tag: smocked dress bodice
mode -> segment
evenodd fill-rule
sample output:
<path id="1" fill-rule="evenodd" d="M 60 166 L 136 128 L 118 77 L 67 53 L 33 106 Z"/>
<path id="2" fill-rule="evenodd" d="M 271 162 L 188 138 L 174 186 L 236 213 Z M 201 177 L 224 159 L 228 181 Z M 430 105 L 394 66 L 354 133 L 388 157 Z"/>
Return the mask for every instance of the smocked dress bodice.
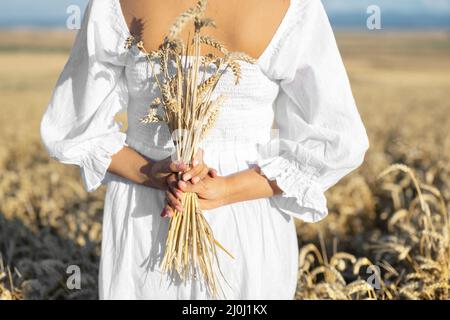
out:
<path id="1" fill-rule="evenodd" d="M 201 144 L 204 150 L 213 152 L 218 149 L 232 151 L 254 149 L 260 144 L 265 144 L 270 140 L 274 118 L 273 105 L 279 91 L 278 83 L 268 78 L 257 65 L 243 62 L 241 66 L 242 79 L 236 86 L 235 79 L 232 73 L 228 72 L 223 75 L 214 92 L 214 96 L 223 95 L 225 99 L 215 124 Z M 147 124 L 143 124 L 140 120 L 145 116 L 152 101 L 160 95 L 158 86 L 152 77 L 159 74 L 158 64 L 153 69 L 154 75 L 152 74 L 146 57 L 136 48 L 131 48 L 135 60 L 126 67 L 125 74 L 129 97 L 127 112 L 128 125 L 126 143 L 151 159 L 160 160 L 169 156 L 174 152 L 174 145 L 167 125 L 163 122 Z M 206 75 L 211 75 L 213 66 L 206 69 Z M 205 71 L 201 68 L 201 72 Z"/>

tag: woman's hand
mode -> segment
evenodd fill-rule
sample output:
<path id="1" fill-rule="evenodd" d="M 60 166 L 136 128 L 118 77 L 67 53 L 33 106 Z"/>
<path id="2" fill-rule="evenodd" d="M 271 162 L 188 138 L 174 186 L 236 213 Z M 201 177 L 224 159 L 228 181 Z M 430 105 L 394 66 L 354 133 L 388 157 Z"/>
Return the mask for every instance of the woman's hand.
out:
<path id="1" fill-rule="evenodd" d="M 174 213 L 174 209 L 181 212 L 183 209 L 181 200 L 183 192 L 190 192 L 197 193 L 201 209 L 207 210 L 216 208 L 227 204 L 227 197 L 229 189 L 226 177 L 218 176 L 215 170 L 213 173 L 196 183 L 189 181 L 178 180 L 176 175 L 171 175 L 168 179 L 169 191 L 166 192 L 166 197 L 167 203 L 161 215 L 163 217 L 172 217 Z"/>
<path id="2" fill-rule="evenodd" d="M 182 191 L 177 188 L 178 179 L 178 175 L 181 174 L 181 180 L 192 185 L 196 185 L 200 181 L 209 175 L 211 177 L 217 176 L 217 172 L 213 169 L 207 167 L 203 160 L 203 150 L 199 149 L 194 158 L 191 169 L 186 164 L 174 162 L 170 157 L 160 161 L 153 162 L 133 149 L 126 146 L 113 156 L 108 171 L 138 184 L 162 190 L 170 190 L 170 192 L 166 192 L 166 197 L 171 200 L 172 205 L 182 210 L 181 203 Z M 169 212 L 169 207 L 162 213 Z"/>
<path id="3" fill-rule="evenodd" d="M 153 163 L 146 168 L 144 166 L 143 170 L 149 178 L 146 185 L 163 190 L 168 190 L 168 185 L 167 181 L 169 176 L 180 172 L 184 172 L 181 178 L 185 181 L 190 181 L 194 184 L 198 182 L 209 174 L 209 172 L 215 172 L 215 170 L 208 168 L 203 161 L 203 150 L 200 148 L 193 160 L 192 167 L 188 170 L 188 165 L 186 164 L 173 161 L 170 157 Z"/>

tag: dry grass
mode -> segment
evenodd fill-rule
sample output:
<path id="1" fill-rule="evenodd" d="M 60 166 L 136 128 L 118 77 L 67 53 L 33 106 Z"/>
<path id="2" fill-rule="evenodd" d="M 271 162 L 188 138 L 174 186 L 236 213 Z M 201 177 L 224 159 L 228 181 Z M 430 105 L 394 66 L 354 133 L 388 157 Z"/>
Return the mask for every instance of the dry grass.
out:
<path id="1" fill-rule="evenodd" d="M 449 242 L 448 205 L 450 197 L 450 115 L 450 42 L 448 34 L 372 34 L 365 36 L 358 34 L 340 34 L 338 38 L 351 79 L 356 99 L 369 133 L 371 148 L 362 167 L 328 192 L 330 216 L 316 225 L 298 223 L 301 264 L 297 297 L 303 299 L 371 299 L 448 299 L 449 273 Z M 5 298 L 96 298 L 98 261 L 100 245 L 103 189 L 91 194 L 83 192 L 77 170 L 49 160 L 39 141 L 38 124 L 52 88 L 67 56 L 70 40 L 64 34 L 35 35 L 28 33 L 0 33 L 0 95 L 1 99 L 0 130 L 0 251 L 3 263 L 0 267 L 0 297 Z M 65 287 L 67 265 L 78 264 L 82 272 L 82 289 L 71 291 Z M 407 165 L 392 167 L 391 172 L 378 180 L 379 174 L 395 162 Z M 369 286 L 366 280 L 378 282 L 380 290 Z"/>

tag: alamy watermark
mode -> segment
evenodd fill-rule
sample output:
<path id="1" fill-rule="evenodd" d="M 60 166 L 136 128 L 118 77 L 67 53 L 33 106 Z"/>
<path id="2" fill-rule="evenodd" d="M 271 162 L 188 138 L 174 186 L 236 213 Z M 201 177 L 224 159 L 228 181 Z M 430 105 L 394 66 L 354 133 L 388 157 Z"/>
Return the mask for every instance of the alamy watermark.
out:
<path id="1" fill-rule="evenodd" d="M 369 15 L 366 21 L 366 25 L 369 30 L 379 30 L 382 28 L 381 23 L 381 8 L 377 5 L 371 5 L 367 7 L 366 13 Z"/>
<path id="2" fill-rule="evenodd" d="M 66 287 L 70 290 L 80 290 L 81 288 L 81 270 L 79 266 L 77 265 L 69 265 L 66 270 L 66 275 L 67 273 L 68 277 L 66 281 Z"/>
<path id="3" fill-rule="evenodd" d="M 381 288 L 381 271 L 379 266 L 375 265 L 369 265 L 366 270 L 366 274 L 368 274 L 369 275 L 367 279 L 365 280 L 372 288 L 376 290 L 380 290 Z"/>
<path id="4" fill-rule="evenodd" d="M 67 7 L 66 12 L 68 16 L 66 20 L 66 25 L 67 29 L 72 30 L 79 30 L 81 27 L 81 22 L 82 18 L 81 13 L 82 11 L 79 5 L 71 5 Z"/>

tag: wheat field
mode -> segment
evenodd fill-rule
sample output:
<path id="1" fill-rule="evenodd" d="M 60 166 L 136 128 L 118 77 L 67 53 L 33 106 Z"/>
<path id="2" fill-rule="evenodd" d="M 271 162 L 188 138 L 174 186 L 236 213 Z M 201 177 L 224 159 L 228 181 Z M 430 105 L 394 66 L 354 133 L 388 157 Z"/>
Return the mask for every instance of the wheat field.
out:
<path id="1" fill-rule="evenodd" d="M 449 225 L 450 173 L 450 34 L 437 32 L 417 33 L 338 33 L 337 38 L 363 120 L 367 128 L 371 145 L 364 165 L 327 192 L 330 214 L 327 219 L 317 224 L 297 223 L 300 259 L 297 299 L 449 299 L 450 255 Z M 40 142 L 38 130 L 40 119 L 58 75 L 67 58 L 74 35 L 55 31 L 49 32 L 5 31 L 0 34 L 0 299 L 97 299 L 97 276 L 101 236 L 101 222 L 104 188 L 90 194 L 84 192 L 77 168 L 64 166 L 49 159 Z M 66 285 L 67 275 L 66 270 L 69 265 L 79 265 L 82 271 L 81 290 L 69 290 Z"/>

